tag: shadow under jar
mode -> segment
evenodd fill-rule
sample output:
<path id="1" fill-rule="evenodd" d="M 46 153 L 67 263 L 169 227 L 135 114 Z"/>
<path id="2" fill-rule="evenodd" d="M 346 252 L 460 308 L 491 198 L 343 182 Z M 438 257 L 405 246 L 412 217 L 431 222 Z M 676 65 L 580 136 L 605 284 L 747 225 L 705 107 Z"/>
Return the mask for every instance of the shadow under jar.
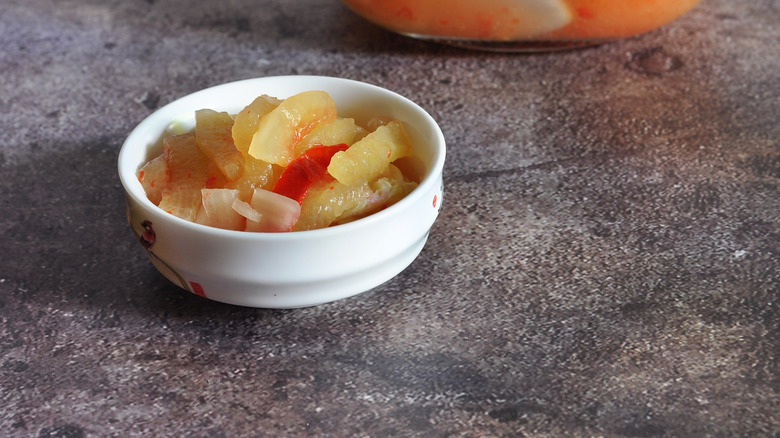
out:
<path id="1" fill-rule="evenodd" d="M 592 45 L 637 35 L 660 27 L 680 17 L 694 7 L 701 0 L 449 0 L 341 0 L 354 12 L 377 25 L 398 33 L 415 38 L 436 41 L 473 49 L 512 52 L 545 51 L 566 49 Z"/>

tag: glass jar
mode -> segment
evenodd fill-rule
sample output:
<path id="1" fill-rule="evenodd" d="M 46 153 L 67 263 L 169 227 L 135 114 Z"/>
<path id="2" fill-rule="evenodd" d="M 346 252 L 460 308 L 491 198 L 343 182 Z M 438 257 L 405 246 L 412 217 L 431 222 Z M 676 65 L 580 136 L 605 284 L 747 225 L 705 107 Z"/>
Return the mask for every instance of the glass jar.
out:
<path id="1" fill-rule="evenodd" d="M 412 37 L 443 42 L 470 48 L 500 51 L 532 51 L 562 49 L 595 44 L 636 35 L 655 29 L 678 18 L 696 5 L 701 0 L 342 0 L 344 4 L 363 17 L 389 30 Z"/>

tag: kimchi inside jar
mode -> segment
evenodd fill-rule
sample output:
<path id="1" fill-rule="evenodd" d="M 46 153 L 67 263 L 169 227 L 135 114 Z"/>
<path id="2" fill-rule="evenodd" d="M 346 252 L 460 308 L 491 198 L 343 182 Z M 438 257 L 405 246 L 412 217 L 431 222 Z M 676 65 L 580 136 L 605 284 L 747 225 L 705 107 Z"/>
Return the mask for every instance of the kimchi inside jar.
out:
<path id="1" fill-rule="evenodd" d="M 437 40 L 473 48 L 514 51 L 533 50 L 544 50 L 582 46 L 633 36 L 658 28 L 676 19 L 694 7 L 701 0 L 452 0 L 342 0 L 346 5 L 358 14 L 380 26 L 398 33 L 418 38 Z"/>

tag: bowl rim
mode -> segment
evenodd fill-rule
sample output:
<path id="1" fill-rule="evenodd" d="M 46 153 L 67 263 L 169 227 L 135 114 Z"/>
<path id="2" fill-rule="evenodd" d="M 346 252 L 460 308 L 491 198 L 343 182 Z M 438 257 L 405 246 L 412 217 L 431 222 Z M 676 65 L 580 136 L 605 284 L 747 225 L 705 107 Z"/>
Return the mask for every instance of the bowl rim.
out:
<path id="1" fill-rule="evenodd" d="M 227 239 L 294 242 L 317 237 L 327 237 L 358 231 L 380 221 L 389 220 L 403 211 L 405 207 L 421 200 L 420 198 L 440 188 L 446 154 L 446 141 L 440 126 L 428 112 L 412 100 L 392 90 L 370 83 L 346 78 L 316 75 L 281 75 L 251 78 L 214 85 L 176 98 L 150 113 L 130 131 L 120 148 L 117 160 L 118 175 L 126 195 L 161 219 L 195 233 L 203 233 Z M 165 213 L 147 198 L 135 174 L 142 164 L 137 165 L 131 174 L 128 165 L 123 165 L 129 158 L 130 151 L 141 146 L 136 142 L 143 140 L 145 129 L 160 122 L 155 119 L 181 104 L 183 100 L 193 99 L 200 95 L 214 92 L 222 88 L 248 86 L 276 81 L 292 81 L 299 83 L 315 80 L 355 87 L 364 87 L 393 98 L 412 110 L 422 119 L 422 124 L 431 128 L 436 144 L 431 147 L 432 157 L 429 167 L 414 190 L 396 203 L 382 210 L 360 219 L 344 224 L 319 229 L 289 232 L 252 232 L 223 229 L 193 222 Z M 192 108 L 192 113 L 200 108 Z M 152 146 L 147 144 L 147 150 Z"/>

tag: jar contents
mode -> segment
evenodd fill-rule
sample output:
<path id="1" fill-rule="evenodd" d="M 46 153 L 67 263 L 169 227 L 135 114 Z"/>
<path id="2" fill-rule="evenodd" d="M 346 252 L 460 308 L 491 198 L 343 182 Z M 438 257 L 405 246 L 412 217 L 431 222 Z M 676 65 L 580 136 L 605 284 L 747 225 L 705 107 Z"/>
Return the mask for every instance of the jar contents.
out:
<path id="1" fill-rule="evenodd" d="M 387 29 L 413 37 L 458 42 L 558 42 L 564 44 L 581 42 L 588 44 L 628 37 L 650 31 L 674 20 L 693 8 L 700 0 L 484 0 L 477 2 L 470 0 L 342 0 L 346 5 L 363 17 Z"/>

